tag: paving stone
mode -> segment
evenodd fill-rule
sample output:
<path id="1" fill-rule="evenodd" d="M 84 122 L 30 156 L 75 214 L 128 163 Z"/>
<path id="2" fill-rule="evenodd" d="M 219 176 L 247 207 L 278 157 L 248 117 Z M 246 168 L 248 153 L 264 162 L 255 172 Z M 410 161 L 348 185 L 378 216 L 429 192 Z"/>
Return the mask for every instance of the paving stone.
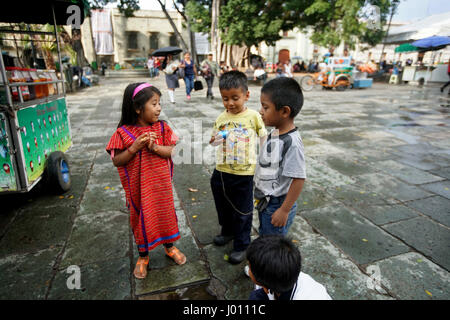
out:
<path id="1" fill-rule="evenodd" d="M 448 199 L 450 199 L 450 180 L 445 180 L 445 181 L 427 184 L 421 185 L 421 187 L 425 189 L 440 195 Z"/>
<path id="2" fill-rule="evenodd" d="M 430 173 L 440 176 L 447 179 L 450 179 L 450 167 L 444 167 L 446 168 L 442 168 L 435 170 L 430 170 Z"/>
<path id="3" fill-rule="evenodd" d="M 363 186 L 368 190 L 376 194 L 380 194 L 387 198 L 393 198 L 397 199 L 401 201 L 406 201 L 424 198 L 432 195 L 432 194 L 416 186 L 405 183 L 393 177 L 386 174 L 380 173 L 374 173 L 372 174 L 366 174 L 355 177 L 356 182 Z"/>
<path id="4" fill-rule="evenodd" d="M 5 300 L 42 300 L 44 299 L 53 275 L 53 265 L 62 247 L 53 247 L 41 250 L 34 253 L 22 254 L 14 254 L 0 258 L 0 299 Z"/>
<path id="5" fill-rule="evenodd" d="M 403 241 L 430 259 L 437 264 L 443 267 L 448 271 L 450 270 L 450 230 L 436 223 L 429 219 L 421 217 L 420 217 L 398 222 L 383 226 L 383 228 Z"/>
<path id="6" fill-rule="evenodd" d="M 62 245 L 69 235 L 71 228 L 71 221 L 75 212 L 75 208 L 64 206 L 55 206 L 50 210 L 47 208 L 25 208 L 18 214 L 13 223 L 8 229 L 5 235 L 0 242 L 0 257 L 11 254 L 31 252 L 36 252 L 45 248 L 52 246 Z"/>
<path id="7" fill-rule="evenodd" d="M 374 225 L 354 211 L 347 208 L 341 205 L 327 207 L 301 213 L 302 215 L 312 226 L 354 260 L 358 264 L 364 264 L 409 251 L 408 247 L 388 234 L 380 228 Z"/>
<path id="8" fill-rule="evenodd" d="M 353 207 L 357 207 L 363 205 L 382 205 L 391 204 L 394 202 L 383 195 L 377 193 L 370 190 L 372 188 L 356 185 L 343 185 L 345 186 L 331 187 L 327 189 L 327 193 L 335 199 L 341 201 L 347 205 Z"/>
<path id="9" fill-rule="evenodd" d="M 369 277 L 360 271 L 351 259 L 322 236 L 317 236 L 303 239 L 296 244 L 301 252 L 302 260 L 302 272 L 308 274 L 315 280 L 325 286 L 329 295 L 335 300 L 381 300 L 390 299 L 389 296 L 382 294 L 368 288 L 367 284 Z"/>
<path id="10" fill-rule="evenodd" d="M 221 247 L 210 245 L 203 247 L 208 260 L 212 276 L 220 280 L 226 287 L 225 299 L 230 300 L 247 300 L 254 287 L 254 285 L 244 272 L 244 268 L 247 262 L 245 260 L 239 264 L 233 265 L 226 261 L 224 257 L 232 252 L 232 244 L 231 242 L 226 245 Z"/>
<path id="11" fill-rule="evenodd" d="M 397 161 L 402 163 L 416 168 L 422 170 L 428 170 L 437 169 L 443 166 L 448 166 L 450 163 L 448 159 L 435 155 L 433 155 L 425 154 L 427 155 L 417 154 L 413 156 L 407 154 L 398 158 Z"/>
<path id="12" fill-rule="evenodd" d="M 309 158 L 306 162 L 307 170 L 307 179 L 311 182 L 324 188 L 328 188 L 334 186 L 340 186 L 348 184 L 351 184 L 355 182 L 352 178 L 342 174 L 335 170 L 328 167 L 323 163 L 319 161 Z"/>
<path id="13" fill-rule="evenodd" d="M 397 299 L 406 300 L 447 300 L 450 294 L 450 275 L 446 270 L 441 268 L 427 259 L 423 256 L 415 252 L 410 252 L 379 261 L 374 264 L 367 267 L 368 268 L 375 266 L 379 268 L 379 273 L 381 282 Z"/>
<path id="14" fill-rule="evenodd" d="M 109 211 L 107 212 L 97 212 L 94 214 L 88 214 L 77 216 L 74 222 L 73 229 L 65 249 L 59 269 L 65 269 L 70 265 L 76 265 L 81 266 L 87 264 L 104 260 L 106 256 L 108 259 L 121 258 L 125 257 L 129 252 L 129 218 L 126 214 L 115 211 Z"/>
<path id="15" fill-rule="evenodd" d="M 130 270 L 130 262 L 128 257 L 124 258 L 108 260 L 88 264 L 79 268 L 80 274 L 80 288 L 69 289 L 68 282 L 71 286 L 75 284 L 74 279 L 69 277 L 76 275 L 71 269 L 65 269 L 58 272 L 53 282 L 48 299 L 53 300 L 124 300 L 131 299 Z"/>
<path id="16" fill-rule="evenodd" d="M 413 184 L 421 184 L 433 182 L 442 180 L 442 178 L 428 173 L 410 166 L 404 165 L 392 160 L 386 160 L 388 161 L 379 162 L 380 167 L 378 168 L 383 171 L 407 182 Z"/>
<path id="17" fill-rule="evenodd" d="M 326 191 L 315 185 L 308 180 L 307 179 L 300 195 L 297 201 L 298 211 L 310 210 L 325 206 L 326 206 L 334 199 L 326 193 Z"/>
<path id="18" fill-rule="evenodd" d="M 366 164 L 359 162 L 358 159 L 353 158 L 349 157 L 341 157 L 331 156 L 326 159 L 326 163 L 333 169 L 338 171 L 342 174 L 349 176 L 353 176 L 375 172 L 375 169 L 371 167 Z"/>
<path id="19" fill-rule="evenodd" d="M 214 237 L 218 234 L 220 234 L 221 228 L 218 221 L 218 218 L 214 201 L 208 201 L 189 204 L 184 204 L 185 211 L 188 218 L 191 226 L 199 242 L 204 245 L 212 243 Z"/>
<path id="20" fill-rule="evenodd" d="M 79 210 L 77 214 L 78 216 L 87 214 L 94 215 L 100 212 L 109 211 L 107 210 L 115 211 L 120 210 L 124 212 L 128 212 L 126 207 L 125 200 L 125 194 L 123 189 L 119 183 L 113 184 L 112 185 L 111 181 L 106 181 L 99 184 L 89 183 L 86 189 L 86 192 L 81 202 Z"/>
<path id="21" fill-rule="evenodd" d="M 207 282 L 210 278 L 205 265 L 203 261 L 191 261 L 193 262 L 188 262 L 181 266 L 177 265 L 161 269 L 153 269 L 149 271 L 146 279 L 134 279 L 136 287 L 135 292 L 137 296 L 141 295 L 171 290 L 175 288 Z"/>
<path id="22" fill-rule="evenodd" d="M 450 200 L 439 196 L 430 197 L 425 199 L 408 202 L 407 201 L 406 205 L 419 211 L 427 215 L 433 219 L 449 227 L 450 227 Z"/>
<path id="23" fill-rule="evenodd" d="M 370 220 L 377 225 L 381 225 L 398 221 L 416 217 L 418 216 L 418 214 L 404 205 L 386 205 L 382 206 L 360 206 L 355 210 Z"/>

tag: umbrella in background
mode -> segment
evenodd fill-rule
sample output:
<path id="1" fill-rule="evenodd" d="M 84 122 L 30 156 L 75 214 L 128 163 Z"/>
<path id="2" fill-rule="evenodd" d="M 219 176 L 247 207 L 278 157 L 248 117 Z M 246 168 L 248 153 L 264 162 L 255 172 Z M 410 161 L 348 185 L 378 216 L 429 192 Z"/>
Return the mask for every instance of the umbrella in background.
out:
<path id="1" fill-rule="evenodd" d="M 169 47 L 165 47 L 155 50 L 152 54 L 152 56 L 165 56 L 170 55 L 168 54 L 175 55 L 181 53 L 183 50 L 181 48 L 172 46 L 167 46 Z"/>
<path id="2" fill-rule="evenodd" d="M 431 36 L 433 37 L 429 37 L 422 39 L 418 40 L 412 43 L 412 45 L 417 47 L 421 49 L 421 51 L 435 51 L 444 48 L 448 45 L 450 44 L 450 37 L 446 36 Z M 427 76 L 425 76 L 425 85 L 427 82 Z M 427 68 L 427 74 L 428 76 L 429 69 L 429 65 Z M 434 52 L 432 58 L 433 64 L 434 62 Z"/>
<path id="3" fill-rule="evenodd" d="M 450 44 L 450 37 L 446 36 L 431 36 L 433 37 L 429 37 L 422 39 L 418 40 L 412 43 L 413 46 L 430 50 L 438 50 L 445 47 L 445 46 Z"/>
<path id="4" fill-rule="evenodd" d="M 419 48 L 409 43 L 405 43 L 395 48 L 395 53 L 413 52 L 418 51 L 419 51 Z"/>

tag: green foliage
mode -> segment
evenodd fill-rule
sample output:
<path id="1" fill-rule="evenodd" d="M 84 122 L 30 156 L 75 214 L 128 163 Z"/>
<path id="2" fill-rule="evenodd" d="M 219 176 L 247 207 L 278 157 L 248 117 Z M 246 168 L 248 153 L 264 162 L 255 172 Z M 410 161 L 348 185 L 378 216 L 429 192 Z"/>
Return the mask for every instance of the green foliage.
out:
<path id="1" fill-rule="evenodd" d="M 130 17 L 134 16 L 134 11 L 136 11 L 140 9 L 139 4 L 139 0 L 118 0 L 120 1 L 114 0 L 89 0 L 89 4 L 91 9 L 99 9 L 105 7 L 107 4 L 112 3 L 117 3 L 117 7 L 119 10 L 119 12 L 123 13 L 126 17 Z"/>
<path id="2" fill-rule="evenodd" d="M 204 1 L 188 1 L 185 7 L 185 11 L 188 18 L 190 22 L 192 31 L 196 32 L 207 33 L 209 34 L 211 30 L 211 1 L 206 2 Z"/>
<path id="3" fill-rule="evenodd" d="M 302 30 L 312 30 L 311 40 L 316 44 L 327 47 L 332 46 L 338 46 L 343 40 L 349 47 L 354 47 L 357 40 L 373 46 L 382 41 L 385 35 L 382 27 L 386 24 L 392 9 L 396 8 L 401 0 L 227 0 L 222 3 L 220 10 L 219 25 L 222 40 L 228 44 L 245 45 L 250 46 L 265 42 L 269 45 L 273 45 L 276 41 L 282 38 L 282 31 L 288 31 L 297 27 Z M 211 15 L 211 0 L 189 0 L 186 5 L 186 12 L 190 19 L 193 31 L 210 33 Z M 380 8 L 380 29 L 368 28 L 367 24 L 359 19 L 360 10 L 367 4 L 375 5 Z"/>
<path id="4" fill-rule="evenodd" d="M 220 8 L 219 26 L 221 33 L 222 40 L 228 44 L 244 44 L 248 46 L 257 45 L 263 41 L 270 45 L 272 45 L 282 37 L 281 32 L 291 30 L 296 26 L 300 24 L 304 15 L 303 12 L 312 1 L 298 0 L 229 0 Z"/>
<path id="5" fill-rule="evenodd" d="M 314 43 L 327 47 L 330 46 L 338 46 L 343 41 L 352 48 L 358 39 L 361 42 L 366 43 L 372 46 L 382 41 L 385 34 L 383 27 L 387 22 L 392 10 L 395 10 L 400 0 L 371 0 L 367 1 L 361 0 L 316 0 L 304 11 L 311 23 L 301 23 L 301 28 L 311 27 L 313 31 L 311 38 Z M 379 28 L 371 28 L 364 22 L 359 19 L 360 10 L 367 4 L 374 5 L 379 8 L 380 18 L 380 23 Z"/>

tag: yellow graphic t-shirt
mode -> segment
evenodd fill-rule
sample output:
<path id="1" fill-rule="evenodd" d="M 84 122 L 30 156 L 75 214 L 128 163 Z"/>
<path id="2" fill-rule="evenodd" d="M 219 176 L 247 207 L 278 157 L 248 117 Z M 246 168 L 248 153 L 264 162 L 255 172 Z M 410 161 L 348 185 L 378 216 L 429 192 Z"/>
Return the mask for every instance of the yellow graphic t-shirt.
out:
<path id="1" fill-rule="evenodd" d="M 213 131 L 213 136 L 222 138 L 222 143 L 217 146 L 216 155 L 216 170 L 224 172 L 239 175 L 253 175 L 255 170 L 256 160 L 257 137 L 264 137 L 267 133 L 264 124 L 259 113 L 248 108 L 240 114 L 233 114 L 226 111 L 219 115 L 214 124 Z"/>

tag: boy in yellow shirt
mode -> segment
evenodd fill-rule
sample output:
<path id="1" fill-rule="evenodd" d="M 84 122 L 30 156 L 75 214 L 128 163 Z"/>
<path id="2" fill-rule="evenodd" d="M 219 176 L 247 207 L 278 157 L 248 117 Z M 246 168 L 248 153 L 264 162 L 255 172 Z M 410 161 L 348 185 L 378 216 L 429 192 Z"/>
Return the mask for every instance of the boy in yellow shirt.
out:
<path id="1" fill-rule="evenodd" d="M 249 97 L 246 74 L 238 71 L 230 71 L 222 75 L 219 82 L 219 87 L 225 109 L 223 113 L 219 115 L 214 124 L 213 133 L 209 144 L 218 146 L 216 154 L 216 167 L 211 178 L 211 187 L 222 232 L 214 238 L 214 243 L 219 246 L 224 245 L 233 239 L 233 250 L 229 256 L 228 261 L 234 265 L 246 259 L 246 250 L 250 243 L 250 235 L 252 224 L 253 202 L 253 178 L 256 162 L 256 153 L 257 137 L 265 137 L 267 133 L 261 117 L 259 113 L 246 107 L 245 103 Z"/>

